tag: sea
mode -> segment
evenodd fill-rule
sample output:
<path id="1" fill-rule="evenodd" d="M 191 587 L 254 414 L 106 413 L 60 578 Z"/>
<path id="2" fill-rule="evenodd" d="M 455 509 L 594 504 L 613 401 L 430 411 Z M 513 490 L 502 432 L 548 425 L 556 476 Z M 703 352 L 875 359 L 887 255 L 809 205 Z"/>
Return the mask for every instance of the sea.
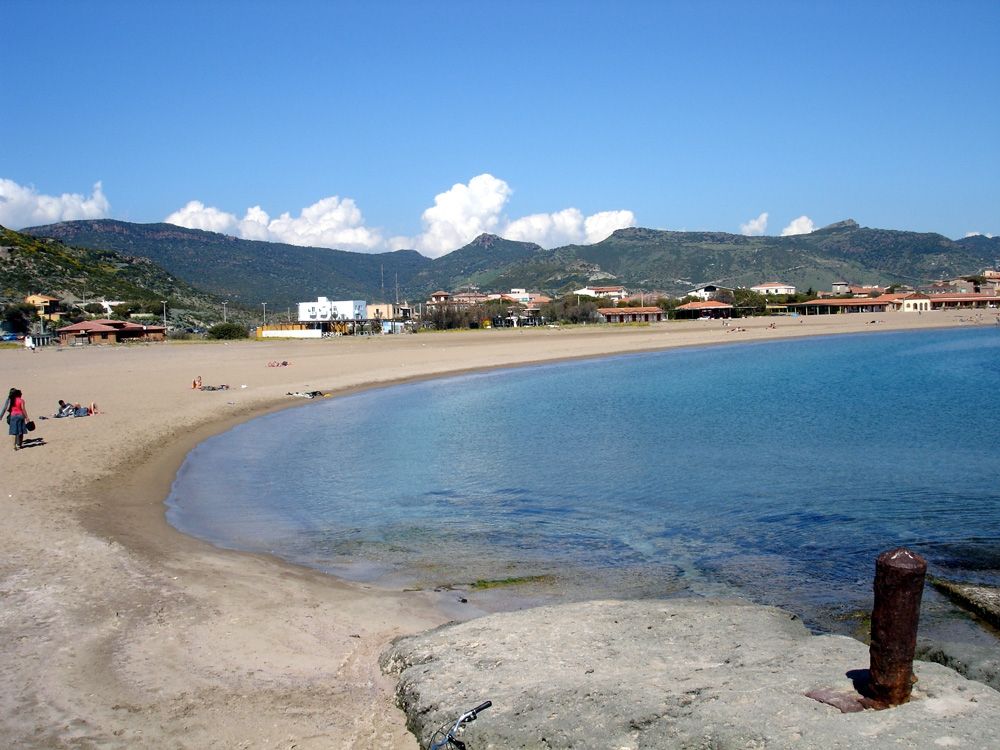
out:
<path id="1" fill-rule="evenodd" d="M 1000 327 L 849 335 L 680 349 L 496 370 L 373 389 L 255 418 L 196 446 L 181 466 L 167 500 L 169 520 L 176 528 L 222 547 L 264 553 L 369 585 L 448 592 L 485 611 L 580 599 L 691 596 L 737 597 L 788 609 L 815 631 L 862 635 L 871 605 L 875 558 L 883 551 L 904 545 L 927 559 L 930 575 L 1000 586 Z M 920 632 L 925 651 L 950 643 L 953 662 L 997 657 L 998 636 L 927 587 Z"/>

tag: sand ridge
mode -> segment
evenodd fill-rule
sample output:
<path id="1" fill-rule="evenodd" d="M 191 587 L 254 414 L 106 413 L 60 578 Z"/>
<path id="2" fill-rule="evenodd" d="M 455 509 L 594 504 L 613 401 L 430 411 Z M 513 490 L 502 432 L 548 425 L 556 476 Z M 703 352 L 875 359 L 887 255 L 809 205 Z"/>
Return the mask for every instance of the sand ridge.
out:
<path id="1" fill-rule="evenodd" d="M 739 321 L 739 333 L 717 321 L 672 322 L 641 327 L 599 326 L 446 333 L 309 341 L 219 342 L 0 351 L 6 385 L 22 388 L 40 442 L 16 454 L 9 444 L 0 450 L 0 665 L 0 735 L 17 747 L 416 747 L 392 701 L 392 684 L 378 672 L 378 654 L 393 637 L 426 629 L 454 617 L 433 594 L 381 590 L 348 583 L 268 557 L 220 550 L 176 532 L 165 522 L 163 500 L 182 457 L 200 440 L 259 413 L 312 403 L 285 395 L 288 391 L 344 391 L 461 371 L 683 346 L 736 343 L 812 335 L 993 324 L 992 315 L 936 312 L 920 316 L 898 313 L 779 318 L 774 330 L 764 318 Z M 59 399 L 97 403 L 103 414 L 79 419 L 49 419 Z M 228 384 L 230 389 L 203 393 L 189 387 L 199 374 L 205 384 Z M 289 360 L 289 367 L 267 368 L 273 360 Z"/>

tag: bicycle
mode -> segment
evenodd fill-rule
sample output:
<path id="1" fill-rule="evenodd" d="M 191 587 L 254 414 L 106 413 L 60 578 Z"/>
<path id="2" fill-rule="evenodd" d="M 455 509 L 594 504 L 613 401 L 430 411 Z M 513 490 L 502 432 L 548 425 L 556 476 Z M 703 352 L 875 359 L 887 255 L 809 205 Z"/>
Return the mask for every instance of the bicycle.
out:
<path id="1" fill-rule="evenodd" d="M 431 743 L 428 750 L 440 750 L 451 746 L 457 750 L 466 750 L 466 744 L 457 738 L 463 730 L 465 725 L 475 720 L 478 714 L 491 706 L 492 702 L 488 700 L 463 714 L 452 724 L 447 722 L 437 729 L 431 737 Z"/>

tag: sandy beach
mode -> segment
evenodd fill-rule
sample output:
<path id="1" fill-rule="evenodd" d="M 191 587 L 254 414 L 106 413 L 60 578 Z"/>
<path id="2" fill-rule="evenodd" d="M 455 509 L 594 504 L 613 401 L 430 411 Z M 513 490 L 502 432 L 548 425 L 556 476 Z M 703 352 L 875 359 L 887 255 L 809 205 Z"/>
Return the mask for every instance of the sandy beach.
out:
<path id="1" fill-rule="evenodd" d="M 342 581 L 268 557 L 221 550 L 177 532 L 165 522 L 163 501 L 183 456 L 202 439 L 268 410 L 309 407 L 310 401 L 286 396 L 289 391 L 349 392 L 354 389 L 466 370 L 684 346 L 753 342 L 803 336 L 994 324 L 993 314 L 935 312 L 922 315 L 893 313 L 740 320 L 725 328 L 719 321 L 672 322 L 642 327 L 587 327 L 439 333 L 314 341 L 181 342 L 145 345 L 0 350 L 6 387 L 20 387 L 37 426 L 30 449 L 14 453 L 11 438 L 0 452 L 0 505 L 3 515 L 0 549 L 0 665 L 0 733 L 9 747 L 306 748 L 416 748 L 392 699 L 393 682 L 379 673 L 378 654 L 396 635 L 416 633 L 452 618 L 430 594 L 382 590 Z M 51 419 L 59 399 L 100 405 L 101 415 L 79 419 Z M 196 375 L 207 385 L 229 384 L 229 390 L 205 392 L 190 388 Z M 289 367 L 267 367 L 274 360 L 288 360 Z"/>

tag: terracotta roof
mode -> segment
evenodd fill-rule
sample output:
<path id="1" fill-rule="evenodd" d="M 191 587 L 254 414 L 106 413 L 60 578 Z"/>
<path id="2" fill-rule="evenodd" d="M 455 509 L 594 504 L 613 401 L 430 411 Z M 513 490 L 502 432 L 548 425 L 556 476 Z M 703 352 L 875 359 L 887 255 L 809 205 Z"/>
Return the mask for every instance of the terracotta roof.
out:
<path id="1" fill-rule="evenodd" d="M 603 315 L 612 315 L 638 313 L 646 314 L 647 313 L 663 313 L 662 309 L 658 307 L 648 307 L 623 307 L 599 308 L 598 312 Z"/>
<path id="2" fill-rule="evenodd" d="M 691 310 L 714 309 L 731 309 L 734 307 L 729 304 L 723 303 L 717 300 L 709 300 L 705 301 L 693 301 L 680 306 L 675 309 L 680 310 Z"/>

